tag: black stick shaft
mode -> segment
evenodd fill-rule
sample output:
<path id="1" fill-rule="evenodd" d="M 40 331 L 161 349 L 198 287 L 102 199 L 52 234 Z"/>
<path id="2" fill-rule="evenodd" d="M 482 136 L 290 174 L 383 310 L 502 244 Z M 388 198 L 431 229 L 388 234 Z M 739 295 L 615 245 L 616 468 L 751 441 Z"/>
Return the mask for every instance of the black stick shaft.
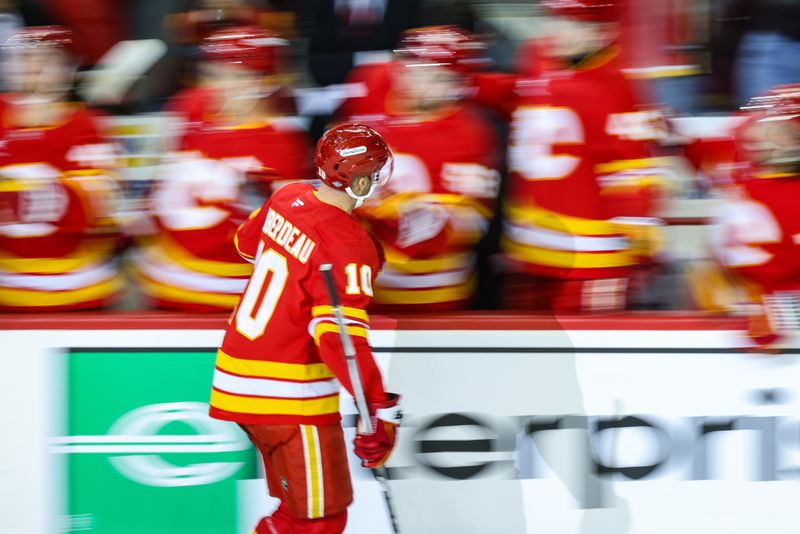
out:
<path id="1" fill-rule="evenodd" d="M 322 264 L 320 268 L 332 306 L 339 333 L 340 340 L 348 363 L 348 369 L 357 407 L 361 420 L 367 434 L 372 434 L 374 430 L 368 408 L 359 369 L 357 364 L 355 348 L 346 329 L 346 324 L 332 273 L 332 264 Z M 395 534 L 400 534 L 397 518 L 388 483 L 388 470 L 384 467 L 380 467 L 373 470 L 375 477 L 380 484 L 391 522 L 392 529 Z"/>

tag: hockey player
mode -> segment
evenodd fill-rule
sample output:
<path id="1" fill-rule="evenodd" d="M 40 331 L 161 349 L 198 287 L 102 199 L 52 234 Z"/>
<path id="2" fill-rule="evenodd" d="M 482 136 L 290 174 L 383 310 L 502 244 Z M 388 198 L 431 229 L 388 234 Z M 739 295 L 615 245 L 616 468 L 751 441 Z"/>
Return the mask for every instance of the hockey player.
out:
<path id="1" fill-rule="evenodd" d="M 114 258 L 117 232 L 113 219 L 118 190 L 115 179 L 105 170 L 113 164 L 113 148 L 99 135 L 95 115 L 80 104 L 70 101 L 73 77 L 79 61 L 72 32 L 64 27 L 23 27 L 4 44 L 9 86 L 13 91 L 0 99 L 0 190 L 3 196 L 4 214 L 0 219 L 0 308 L 8 310 L 65 310 L 103 307 L 115 300 L 124 285 Z"/>
<path id="2" fill-rule="evenodd" d="M 401 35 L 396 53 L 382 61 L 368 62 L 354 67 L 349 73 L 345 82 L 350 94 L 337 111 L 336 116 L 342 120 L 373 120 L 388 113 L 397 112 L 397 73 L 404 54 L 408 60 L 408 54 L 401 51 L 411 38 L 420 40 L 431 39 L 430 44 L 434 44 L 437 51 L 450 56 L 442 65 L 458 72 L 459 78 L 456 90 L 463 96 L 472 96 L 472 75 L 489 66 L 492 62 L 485 53 L 486 45 L 460 27 L 451 25 L 437 25 L 408 30 Z M 429 65 L 434 63 L 429 57 L 424 63 Z"/>
<path id="3" fill-rule="evenodd" d="M 750 337 L 760 345 L 770 345 L 790 330 L 800 330 L 800 216 L 796 200 L 800 197 L 800 85 L 778 86 L 750 102 L 743 110 L 750 116 L 740 133 L 738 153 L 746 159 L 736 177 L 736 184 L 728 188 L 727 197 L 718 214 L 714 244 L 716 258 L 733 273 L 752 300 Z"/>
<path id="4" fill-rule="evenodd" d="M 206 39 L 202 48 L 205 69 L 215 80 L 211 87 L 212 100 L 201 120 L 189 123 L 181 142 L 181 151 L 164 165 L 152 199 L 158 234 L 153 241 L 134 255 L 137 276 L 145 293 L 158 307 L 194 311 L 231 310 L 236 303 L 252 270 L 251 265 L 238 256 L 231 246 L 235 230 L 251 210 L 244 205 L 246 195 L 258 197 L 257 205 L 272 191 L 278 182 L 305 179 L 309 174 L 307 167 L 310 143 L 304 131 L 289 119 L 280 115 L 271 97 L 280 84 L 279 53 L 286 42 L 269 32 L 245 27 L 221 31 Z"/>
<path id="5" fill-rule="evenodd" d="M 391 64 L 391 88 L 386 97 L 386 113 L 368 123 L 382 134 L 396 155 L 393 181 L 383 191 L 379 202 L 368 202 L 356 213 L 380 240 L 386 252 L 387 265 L 376 281 L 374 303 L 382 310 L 459 309 L 469 303 L 476 289 L 475 247 L 488 228 L 499 186 L 498 160 L 500 156 L 495 132 L 485 118 L 460 100 L 467 87 L 466 76 L 474 64 L 480 62 L 483 45 L 466 32 L 451 26 L 433 26 L 408 31 L 403 36 Z"/>
<path id="6" fill-rule="evenodd" d="M 289 77 L 285 63 L 286 50 L 290 42 L 275 32 L 251 26 L 234 26 L 212 33 L 204 38 L 199 46 L 198 81 L 197 86 L 184 89 L 172 98 L 165 109 L 187 122 L 188 132 L 206 122 L 218 123 L 240 120 L 243 115 L 253 114 L 258 106 L 262 107 L 268 103 L 273 115 L 286 107 L 280 100 Z"/>
<path id="7" fill-rule="evenodd" d="M 619 6 L 615 0 L 545 0 L 551 19 L 537 45 L 543 60 L 540 76 L 518 78 L 514 84 L 509 145 L 509 182 L 504 205 L 501 245 L 506 260 L 505 305 L 510 308 L 579 312 L 612 311 L 624 308 L 627 282 L 634 268 L 652 253 L 653 231 L 660 222 L 651 217 L 658 194 L 656 184 L 660 171 L 649 157 L 648 142 L 658 136 L 652 113 L 638 111 L 632 89 L 618 65 Z"/>
<path id="8" fill-rule="evenodd" d="M 259 521 L 256 534 L 312 533 L 337 534 L 344 530 L 352 492 L 339 413 L 339 384 L 353 392 L 329 299 L 319 267 L 330 263 L 350 333 L 355 345 L 362 382 L 376 432 L 369 435 L 357 433 L 354 449 L 366 468 L 382 467 L 394 446 L 399 418 L 398 395 L 386 393 L 366 339 L 370 321 L 365 310 L 373 296 L 372 279 L 381 267 L 381 254 L 375 241 L 350 213 L 391 175 L 392 154 L 379 134 L 366 126 L 349 124 L 330 129 L 319 141 L 315 161 L 321 184 L 319 190 L 308 184 L 288 184 L 278 191 L 237 230 L 235 244 L 242 257 L 254 262 L 255 270 L 233 314 L 217 357 L 210 412 L 213 417 L 239 423 L 262 454 L 270 493 L 282 501 L 275 514 Z"/>

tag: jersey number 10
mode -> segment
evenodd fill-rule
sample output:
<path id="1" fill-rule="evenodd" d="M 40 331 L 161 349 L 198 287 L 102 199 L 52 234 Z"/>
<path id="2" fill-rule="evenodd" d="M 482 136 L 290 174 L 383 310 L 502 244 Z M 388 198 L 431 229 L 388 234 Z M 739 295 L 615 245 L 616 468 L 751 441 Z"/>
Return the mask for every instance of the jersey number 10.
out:
<path id="1" fill-rule="evenodd" d="M 254 271 L 242 297 L 234 317 L 236 330 L 248 339 L 253 340 L 263 335 L 269 322 L 272 318 L 289 276 L 288 264 L 286 258 L 272 249 L 268 249 L 261 255 L 256 263 Z M 359 266 L 355 263 L 349 263 L 344 267 L 347 283 L 345 289 L 346 295 L 358 295 L 363 294 L 371 297 L 373 293 L 372 282 L 372 268 L 368 265 Z M 263 298 L 259 301 L 259 297 L 263 293 Z"/>

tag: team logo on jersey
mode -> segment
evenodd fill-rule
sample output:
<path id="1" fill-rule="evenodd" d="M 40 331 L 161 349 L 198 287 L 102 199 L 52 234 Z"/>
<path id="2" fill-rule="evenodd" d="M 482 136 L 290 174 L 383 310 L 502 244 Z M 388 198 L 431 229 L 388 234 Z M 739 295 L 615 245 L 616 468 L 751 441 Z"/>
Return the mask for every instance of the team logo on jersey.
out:
<path id="1" fill-rule="evenodd" d="M 337 152 L 343 157 L 347 157 L 362 154 L 367 152 L 367 147 L 365 146 L 352 147 L 354 148 L 343 149 Z"/>

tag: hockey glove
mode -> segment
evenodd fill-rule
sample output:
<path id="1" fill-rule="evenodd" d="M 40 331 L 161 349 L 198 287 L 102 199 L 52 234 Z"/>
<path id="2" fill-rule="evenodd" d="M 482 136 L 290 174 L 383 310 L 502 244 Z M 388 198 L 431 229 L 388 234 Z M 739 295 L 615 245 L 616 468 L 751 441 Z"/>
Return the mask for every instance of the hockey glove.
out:
<path id="1" fill-rule="evenodd" d="M 363 433 L 360 421 L 357 425 L 357 433 L 354 442 L 356 455 L 362 460 L 362 466 L 366 468 L 375 468 L 382 467 L 388 459 L 395 445 L 397 432 L 402 416 L 402 412 L 399 404 L 400 396 L 389 392 L 387 401 L 368 405 L 374 433 L 370 434 Z"/>
<path id="2" fill-rule="evenodd" d="M 646 263 L 659 255 L 664 250 L 664 241 L 663 228 L 665 224 L 663 220 L 653 217 L 615 217 L 609 220 L 615 230 L 623 234 L 628 238 L 630 245 L 630 252 L 639 258 L 639 262 Z"/>

